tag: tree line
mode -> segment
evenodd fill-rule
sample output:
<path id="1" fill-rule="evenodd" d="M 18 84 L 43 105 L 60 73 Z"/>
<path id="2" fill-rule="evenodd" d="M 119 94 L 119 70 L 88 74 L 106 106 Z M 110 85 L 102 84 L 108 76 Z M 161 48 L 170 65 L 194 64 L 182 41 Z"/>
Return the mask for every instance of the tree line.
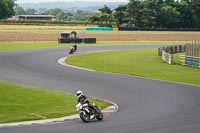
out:
<path id="1" fill-rule="evenodd" d="M 123 26 L 124 23 L 126 27 L 127 26 L 129 27 L 144 28 L 200 28 L 200 0 L 129 0 L 129 2 L 125 5 L 120 5 L 116 8 L 114 10 L 110 10 L 108 7 L 104 6 L 104 8 L 100 9 L 101 13 L 96 13 L 90 16 L 90 20 L 93 22 L 97 21 L 103 23 L 101 22 L 109 23 L 116 22 L 117 26 Z"/>
<path id="2" fill-rule="evenodd" d="M 85 12 L 78 10 L 74 13 L 67 13 L 57 8 L 48 10 L 39 14 L 46 15 L 55 15 L 57 18 L 57 20 L 70 21 L 81 21 L 90 22 L 94 24 L 98 24 L 100 26 L 123 26 L 127 27 L 146 28 L 200 28 L 200 0 L 131 0 L 125 5 L 120 5 L 116 8 L 112 10 L 107 6 L 100 8 L 98 12 L 91 13 Z M 7 18 L 13 15 L 20 15 L 25 14 L 30 15 L 38 13 L 35 9 L 29 9 L 25 10 L 21 7 L 15 4 L 15 0 L 0 0 L 0 19 Z"/>
<path id="3" fill-rule="evenodd" d="M 124 21 L 133 24 L 137 27 L 158 28 L 200 28 L 200 0 L 142 0 L 144 1 L 138 0 L 129 0 L 129 2 L 127 5 L 123 6 L 117 8 L 118 12 L 122 12 L 121 18 L 119 14 L 116 17 L 118 16 L 118 23 L 120 24 Z"/>
<path id="4" fill-rule="evenodd" d="M 33 9 L 29 9 L 25 10 L 21 7 L 17 5 L 15 9 L 15 15 L 32 15 L 36 14 L 43 15 L 53 15 L 57 17 L 55 18 L 59 21 L 89 21 L 88 18 L 89 13 L 83 12 L 82 10 L 78 10 L 74 13 L 67 13 L 62 10 L 58 8 L 50 9 L 43 12 L 38 12 L 37 10 Z"/>

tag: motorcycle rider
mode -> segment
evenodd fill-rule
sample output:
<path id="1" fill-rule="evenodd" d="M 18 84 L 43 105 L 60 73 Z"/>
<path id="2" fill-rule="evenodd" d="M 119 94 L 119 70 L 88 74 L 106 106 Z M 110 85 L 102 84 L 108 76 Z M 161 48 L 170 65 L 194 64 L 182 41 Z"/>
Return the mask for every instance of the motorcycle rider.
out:
<path id="1" fill-rule="evenodd" d="M 70 47 L 69 55 L 70 54 L 72 54 L 77 51 L 77 45 L 74 45 Z"/>
<path id="2" fill-rule="evenodd" d="M 85 95 L 83 95 L 83 92 L 79 90 L 79 91 L 76 92 L 76 94 L 78 98 L 78 102 L 76 103 L 81 103 L 82 105 L 86 105 L 85 104 L 90 108 L 95 111 L 96 111 L 92 103 L 91 104 Z M 90 116 L 93 117 L 95 116 Z"/>
<path id="3" fill-rule="evenodd" d="M 74 48 L 74 52 L 78 51 L 77 50 L 77 45 L 76 44 L 72 46 Z"/>

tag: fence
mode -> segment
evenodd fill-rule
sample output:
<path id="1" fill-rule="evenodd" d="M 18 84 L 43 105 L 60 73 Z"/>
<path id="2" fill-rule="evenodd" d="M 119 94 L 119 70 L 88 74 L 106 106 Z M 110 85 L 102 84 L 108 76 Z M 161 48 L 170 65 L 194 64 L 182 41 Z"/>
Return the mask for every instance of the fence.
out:
<path id="1" fill-rule="evenodd" d="M 162 51 L 162 60 L 163 60 L 169 64 L 172 64 L 173 62 L 172 54 L 170 54 L 166 52 L 163 50 Z"/>
<path id="2" fill-rule="evenodd" d="M 185 52 L 186 48 L 186 46 L 184 45 L 176 45 L 172 46 L 169 46 L 158 48 L 158 55 L 162 55 L 162 60 L 163 60 L 169 64 L 173 64 L 173 58 L 172 54 L 174 53 Z"/>
<path id="3" fill-rule="evenodd" d="M 158 55 L 162 55 L 162 50 L 163 50 L 168 53 L 171 54 L 175 53 L 184 52 L 186 51 L 186 45 L 172 45 L 174 46 L 170 46 L 162 47 L 158 48 Z"/>
<path id="4" fill-rule="evenodd" d="M 200 68 L 200 43 L 198 42 L 197 42 L 190 44 L 186 44 L 186 53 L 185 55 L 181 55 L 180 57 L 180 61 L 182 65 L 186 65 L 187 66 Z"/>
<path id="5" fill-rule="evenodd" d="M 191 44 L 186 44 L 186 56 L 189 56 L 200 57 L 200 42 L 196 42 Z"/>

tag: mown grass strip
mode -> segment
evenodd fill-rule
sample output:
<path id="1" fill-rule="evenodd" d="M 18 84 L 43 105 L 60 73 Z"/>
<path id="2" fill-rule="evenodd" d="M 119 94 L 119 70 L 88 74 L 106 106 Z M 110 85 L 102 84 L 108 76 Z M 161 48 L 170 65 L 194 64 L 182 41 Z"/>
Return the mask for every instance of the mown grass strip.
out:
<path id="1" fill-rule="evenodd" d="M 176 64 L 177 65 L 169 65 L 163 61 L 162 61 L 161 57 L 157 55 L 157 49 L 139 49 L 137 50 L 128 50 L 116 51 L 102 52 L 94 53 L 82 54 L 74 56 L 69 56 L 71 57 L 67 58 L 67 63 L 74 65 L 91 69 L 94 69 L 98 71 L 103 71 L 133 75 L 157 79 L 167 80 L 171 81 L 187 83 L 200 85 L 200 69 L 196 68 L 193 68 Z"/>
<path id="2" fill-rule="evenodd" d="M 36 48 L 44 48 L 59 47 L 66 46 L 70 46 L 70 44 L 59 44 L 58 42 L 52 41 L 44 41 L 40 42 L 0 42 L 0 51 L 15 50 L 31 49 Z"/>
<path id="3" fill-rule="evenodd" d="M 42 89 L 28 86 L 24 86 L 5 82 L 0 82 L 0 123 L 4 123 L 15 122 L 31 120 L 37 120 L 44 119 L 61 117 L 70 115 L 78 113 L 75 109 L 75 106 L 77 102 L 77 98 L 76 96 L 63 93 L 59 92 L 51 91 L 46 89 Z M 96 100 L 92 99 L 93 103 L 94 102 L 102 108 L 104 108 L 110 105 L 110 103 L 99 100 Z"/>
<path id="4" fill-rule="evenodd" d="M 58 47 L 62 47 L 66 46 L 70 47 L 72 44 L 67 44 L 63 43 L 61 44 L 55 41 L 31 41 L 33 42 L 29 41 L 31 42 L 0 42 L 0 51 L 15 50 L 31 49 L 36 48 L 47 48 Z M 79 48 L 79 46 L 89 46 L 106 45 L 127 45 L 125 44 L 132 45 L 149 45 L 164 44 L 169 45 L 180 44 L 184 44 L 187 42 L 181 41 L 167 41 L 169 42 L 163 41 L 98 41 L 97 44 L 77 44 Z"/>

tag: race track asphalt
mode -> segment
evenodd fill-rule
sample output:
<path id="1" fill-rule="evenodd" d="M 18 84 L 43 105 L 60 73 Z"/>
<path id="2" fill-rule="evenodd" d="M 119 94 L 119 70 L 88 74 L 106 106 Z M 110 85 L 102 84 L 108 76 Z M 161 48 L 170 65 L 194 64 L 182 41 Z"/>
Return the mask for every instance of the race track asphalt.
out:
<path id="1" fill-rule="evenodd" d="M 67 122 L 48 124 L 50 125 L 38 125 L 0 128 L 0 133 L 103 133 L 101 132 L 108 133 L 200 133 L 200 86 L 191 85 L 162 81 L 142 78 L 131 76 L 122 75 L 107 73 L 82 70 L 64 66 L 57 63 L 58 59 L 66 56 L 69 48 L 67 47 L 60 48 L 38 49 L 30 50 L 0 52 L 0 80 L 2 80 L 35 86 L 48 88 L 54 90 L 70 93 L 73 93 L 77 90 L 83 90 L 84 93 L 89 96 L 109 100 L 119 105 L 119 111 L 106 117 L 102 122 L 92 122 L 86 124 L 79 120 Z M 84 47 L 79 47 L 78 53 L 83 53 L 97 51 L 140 48 L 159 47 L 158 45 L 153 46 L 141 45 L 120 45 L 116 46 L 106 46 Z"/>

